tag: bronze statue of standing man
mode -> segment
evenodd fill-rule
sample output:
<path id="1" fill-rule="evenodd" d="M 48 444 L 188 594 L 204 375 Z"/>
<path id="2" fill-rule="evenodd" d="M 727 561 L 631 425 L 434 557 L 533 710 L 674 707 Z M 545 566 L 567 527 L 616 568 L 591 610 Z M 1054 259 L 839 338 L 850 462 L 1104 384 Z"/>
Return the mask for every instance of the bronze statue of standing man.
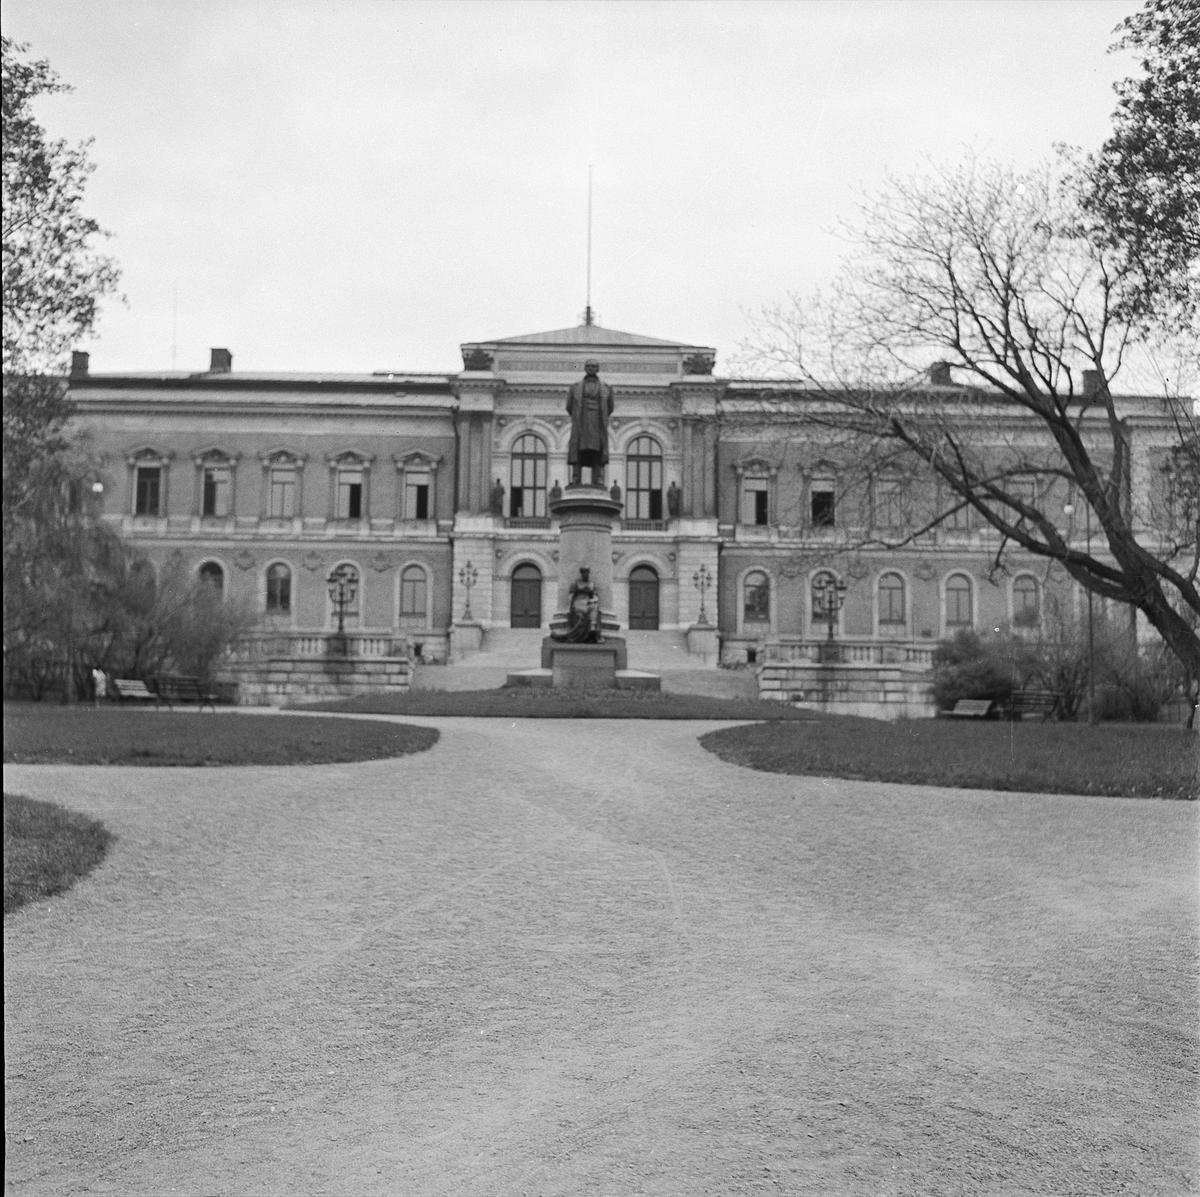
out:
<path id="1" fill-rule="evenodd" d="M 593 360 L 585 362 L 585 378 L 571 386 L 568 393 L 567 410 L 572 421 L 568 455 L 571 485 L 582 485 L 582 467 L 590 467 L 592 485 L 603 486 L 608 459 L 608 421 L 614 409 L 613 389 L 598 378 L 599 363 Z"/>

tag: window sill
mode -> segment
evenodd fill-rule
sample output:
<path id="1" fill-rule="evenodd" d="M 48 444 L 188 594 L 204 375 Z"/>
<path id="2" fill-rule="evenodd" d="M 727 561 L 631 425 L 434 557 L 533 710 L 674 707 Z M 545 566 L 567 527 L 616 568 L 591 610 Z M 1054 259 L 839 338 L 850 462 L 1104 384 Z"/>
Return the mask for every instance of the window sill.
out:
<path id="1" fill-rule="evenodd" d="M 552 520 L 548 517 L 506 517 L 504 522 L 506 528 L 515 529 L 538 530 L 550 530 Z"/>

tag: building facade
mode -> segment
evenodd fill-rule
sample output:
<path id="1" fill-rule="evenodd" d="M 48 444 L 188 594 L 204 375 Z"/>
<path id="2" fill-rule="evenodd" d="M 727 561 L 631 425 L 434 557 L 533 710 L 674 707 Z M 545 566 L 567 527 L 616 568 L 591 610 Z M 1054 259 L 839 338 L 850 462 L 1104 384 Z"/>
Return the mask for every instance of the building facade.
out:
<path id="1" fill-rule="evenodd" d="M 228 350 L 214 350 L 208 372 L 91 373 L 86 355 L 77 353 L 69 386 L 100 483 L 102 513 L 160 569 L 184 568 L 257 607 L 264 634 L 299 637 L 328 633 L 338 619 L 328 581 L 341 568 L 355 579 L 354 602 L 340 613 L 348 631 L 406 641 L 423 661 L 445 661 L 455 654 L 455 627 L 547 629 L 557 593 L 557 531 L 547 505 L 568 478 L 566 392 L 591 357 L 616 393 L 606 485 L 619 485 L 625 511 L 613 539 L 615 613 L 623 628 L 672 635 L 715 624 L 724 664 L 808 657 L 829 634 L 829 615 L 814 598 L 814 585 L 829 577 L 846 587 L 832 630 L 852 661 L 928 663 L 934 643 L 960 629 L 1038 629 L 1051 603 L 1076 602 L 1072 588 L 1042 561 L 1009 552 L 998 569 L 999 536 L 964 512 L 897 547 L 940 499 L 934 490 L 887 472 L 850 484 L 850 462 L 786 413 L 805 398 L 781 384 L 717 377 L 714 349 L 584 326 L 462 345 L 463 369 L 452 373 L 270 374 L 236 372 Z M 1154 404 L 1128 400 L 1132 496 L 1154 496 L 1164 487 L 1173 434 Z M 982 435 L 1006 444 L 1043 434 L 997 400 L 994 412 L 973 410 Z M 1057 521 L 1072 504 L 1066 483 L 1029 495 Z M 935 379 L 929 389 L 953 401 L 948 379 Z"/>

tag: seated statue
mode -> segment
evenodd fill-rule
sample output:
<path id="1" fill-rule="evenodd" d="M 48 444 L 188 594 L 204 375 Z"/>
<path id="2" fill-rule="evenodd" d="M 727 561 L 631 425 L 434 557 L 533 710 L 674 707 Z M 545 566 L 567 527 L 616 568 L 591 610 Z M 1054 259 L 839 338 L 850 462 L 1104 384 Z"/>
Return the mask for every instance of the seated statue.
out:
<path id="1" fill-rule="evenodd" d="M 586 567 L 580 567 L 580 577 L 571 583 L 568 607 L 568 625 L 563 631 L 551 634 L 556 641 L 567 643 L 599 643 L 603 642 L 599 596 L 594 585 L 590 581 L 590 570 Z"/>

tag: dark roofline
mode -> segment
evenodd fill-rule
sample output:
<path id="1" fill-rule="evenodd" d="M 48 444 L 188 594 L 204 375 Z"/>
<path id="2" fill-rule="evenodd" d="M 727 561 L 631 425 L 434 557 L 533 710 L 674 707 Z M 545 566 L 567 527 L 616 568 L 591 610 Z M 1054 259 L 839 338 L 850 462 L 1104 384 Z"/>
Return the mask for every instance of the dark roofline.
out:
<path id="1" fill-rule="evenodd" d="M 321 375 L 266 377 L 221 373 L 192 375 L 114 374 L 89 374 L 68 379 L 71 392 L 95 389 L 125 390 L 148 389 L 179 391 L 230 391 L 275 392 L 288 391 L 316 392 L 449 394 L 451 375 L 441 374 L 418 375 L 408 374 L 358 376 L 351 378 L 332 378 Z"/>

